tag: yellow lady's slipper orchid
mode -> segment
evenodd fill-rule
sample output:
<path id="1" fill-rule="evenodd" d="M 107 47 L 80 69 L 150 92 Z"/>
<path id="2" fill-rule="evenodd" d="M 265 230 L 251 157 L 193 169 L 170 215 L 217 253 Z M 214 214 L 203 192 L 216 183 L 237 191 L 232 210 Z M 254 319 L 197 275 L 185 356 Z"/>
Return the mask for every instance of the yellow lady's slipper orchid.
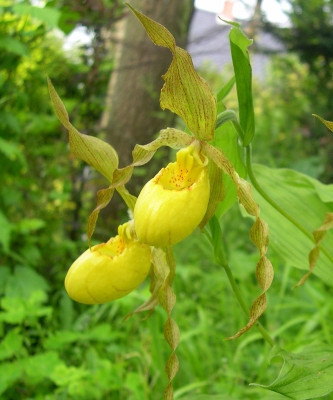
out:
<path id="1" fill-rule="evenodd" d="M 65 287 L 69 295 L 72 299 L 85 304 L 101 304 L 125 296 L 141 284 L 148 274 L 151 262 L 151 251 L 149 246 L 140 242 L 135 239 L 128 222 L 118 228 L 118 235 L 107 242 L 97 245 L 86 251 L 73 263 L 69 270 L 65 279 Z"/>
<path id="2" fill-rule="evenodd" d="M 135 227 L 139 240 L 143 242 L 157 247 L 171 245 L 179 242 L 192 233 L 204 217 L 207 208 L 210 192 L 210 188 L 207 163 L 207 158 L 200 153 L 200 147 L 199 142 L 195 141 L 192 145 L 177 152 L 177 162 L 169 164 L 144 186 L 137 200 L 134 211 L 134 221 Z"/>

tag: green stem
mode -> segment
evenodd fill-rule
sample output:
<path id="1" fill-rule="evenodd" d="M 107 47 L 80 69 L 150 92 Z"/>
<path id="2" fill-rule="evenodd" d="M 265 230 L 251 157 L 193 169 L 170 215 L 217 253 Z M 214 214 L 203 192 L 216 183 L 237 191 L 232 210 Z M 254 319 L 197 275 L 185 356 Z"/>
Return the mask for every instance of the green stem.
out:
<path id="1" fill-rule="evenodd" d="M 246 149 L 246 159 L 247 171 L 250 178 L 252 184 L 261 196 L 274 208 L 282 215 L 287 219 L 295 226 L 314 243 L 316 242 L 312 234 L 308 231 L 300 224 L 288 213 L 277 204 L 262 188 L 255 177 L 253 172 L 252 165 L 251 144 L 244 148 Z M 319 248 L 333 263 L 333 257 L 329 254 L 327 250 L 320 245 L 319 244 Z"/>
<path id="2" fill-rule="evenodd" d="M 225 260 L 223 256 L 221 258 L 221 253 L 218 258 L 219 258 L 218 263 L 221 267 L 223 267 L 226 273 L 233 291 L 242 309 L 247 317 L 248 317 L 249 313 L 249 310 L 243 297 L 236 282 L 231 270 L 228 264 Z M 264 328 L 260 322 L 257 322 L 256 326 L 259 331 L 264 339 L 273 347 L 275 343 L 273 339 L 269 334 L 267 330 Z"/>

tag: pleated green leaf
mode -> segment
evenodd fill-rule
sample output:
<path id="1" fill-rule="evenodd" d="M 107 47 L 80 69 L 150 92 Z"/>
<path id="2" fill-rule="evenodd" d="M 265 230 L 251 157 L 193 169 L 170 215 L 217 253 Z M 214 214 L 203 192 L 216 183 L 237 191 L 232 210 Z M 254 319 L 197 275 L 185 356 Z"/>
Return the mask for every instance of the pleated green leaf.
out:
<path id="1" fill-rule="evenodd" d="M 54 109 L 58 118 L 63 125 L 69 132 L 69 142 L 71 151 L 73 155 L 82 160 L 97 170 L 111 182 L 113 179 L 113 172 L 118 166 L 118 155 L 112 146 L 102 140 L 92 136 L 82 134 L 76 130 L 74 126 L 70 123 L 67 111 L 50 80 L 48 79 L 49 92 Z"/>
<path id="2" fill-rule="evenodd" d="M 180 116 L 197 139 L 202 140 L 213 140 L 217 113 L 216 100 L 207 84 L 195 71 L 191 57 L 186 51 L 176 45 L 173 35 L 163 26 L 144 15 L 128 5 L 135 15 L 139 19 L 151 40 L 157 45 L 168 48 L 173 54 L 173 60 L 167 72 L 163 77 L 165 83 L 162 89 L 160 99 L 161 107 L 164 111 L 165 107 Z"/>
<path id="3" fill-rule="evenodd" d="M 271 350 L 271 361 L 275 359 L 283 359 L 283 364 L 278 376 L 274 382 L 269 385 L 251 384 L 251 386 L 257 386 L 270 391 L 278 393 L 289 399 L 298 400 L 305 400 L 324 397 L 333 391 L 333 348 L 326 345 L 318 345 L 312 347 L 306 348 L 300 353 L 294 354 L 286 351 L 276 346 Z"/>
<path id="4" fill-rule="evenodd" d="M 326 215 L 333 212 L 333 185 L 326 185 L 312 178 L 293 170 L 285 169 L 274 169 L 261 165 L 253 165 L 254 173 L 259 183 L 273 200 L 311 234 L 315 228 L 322 225 Z M 309 261 L 308 254 L 315 245 L 315 240 L 308 237 L 276 210 L 254 189 L 253 196 L 260 205 L 262 217 L 268 222 L 270 229 L 270 247 L 289 265 L 304 270 L 308 269 L 310 263 L 316 258 L 316 252 L 312 253 Z M 326 231 L 325 236 L 319 244 L 321 248 L 313 273 L 320 278 L 328 285 L 333 286 L 333 231 Z"/>
<path id="5" fill-rule="evenodd" d="M 247 47 L 252 44 L 252 40 L 248 39 L 239 27 L 235 27 L 231 29 L 229 36 L 232 59 L 235 74 L 239 112 L 239 119 L 244 135 L 242 139 L 244 147 L 250 144 L 254 136 L 255 130 L 255 122 L 252 93 L 252 70 L 249 58 Z"/>
<path id="6" fill-rule="evenodd" d="M 251 307 L 248 323 L 234 335 L 227 339 L 234 339 L 240 336 L 251 328 L 255 324 L 266 308 L 266 293 L 271 285 L 273 279 L 274 273 L 272 265 L 266 255 L 268 244 L 268 226 L 266 222 L 259 217 L 259 206 L 254 200 L 252 194 L 252 187 L 248 182 L 241 178 L 223 152 L 207 143 L 203 143 L 203 151 L 211 161 L 215 162 L 217 166 L 230 176 L 236 187 L 237 196 L 240 204 L 242 205 L 248 214 L 255 217 L 255 221 L 251 229 L 250 234 L 251 239 L 258 249 L 260 254 L 256 269 L 256 277 L 262 289 L 261 293 L 254 301 Z"/>

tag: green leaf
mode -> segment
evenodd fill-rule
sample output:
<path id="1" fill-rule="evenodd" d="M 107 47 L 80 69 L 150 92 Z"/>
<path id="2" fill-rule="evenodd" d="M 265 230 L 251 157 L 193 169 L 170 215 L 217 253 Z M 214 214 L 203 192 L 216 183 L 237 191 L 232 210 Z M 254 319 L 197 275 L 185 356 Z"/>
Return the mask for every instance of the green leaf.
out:
<path id="1" fill-rule="evenodd" d="M 10 358 L 14 356 L 17 357 L 19 353 L 22 348 L 23 338 L 21 334 L 20 335 L 19 330 L 17 327 L 16 329 L 12 329 L 5 337 L 2 342 L 0 348 L 0 360 L 2 360 Z"/>
<path id="2" fill-rule="evenodd" d="M 49 289 L 49 286 L 47 282 L 44 277 L 32 269 L 24 266 L 16 266 L 13 275 L 8 279 L 6 287 L 6 296 L 11 297 L 19 297 L 27 299 L 35 292 L 40 290 L 46 293 Z"/>
<path id="3" fill-rule="evenodd" d="M 271 356 L 271 361 L 277 358 L 283 358 L 283 365 L 277 378 L 272 384 L 266 385 L 252 384 L 252 386 L 258 386 L 264 389 L 279 393 L 287 398 L 295 400 L 304 400 L 317 398 L 327 395 L 333 391 L 333 348 L 322 345 L 306 348 L 300 353 L 294 354 L 286 351 L 276 346 L 272 349 Z"/>
<path id="4" fill-rule="evenodd" d="M 235 74 L 239 111 L 240 124 L 244 132 L 243 145 L 244 147 L 250 144 L 254 136 L 255 130 L 255 123 L 252 93 L 252 70 L 249 58 L 247 47 L 252 44 L 252 40 L 247 38 L 240 28 L 234 26 L 231 30 L 229 35 L 232 59 Z"/>
<path id="5" fill-rule="evenodd" d="M 167 72 L 163 77 L 165 83 L 162 89 L 160 99 L 161 107 L 164 111 L 165 107 L 180 116 L 197 139 L 202 140 L 213 140 L 217 113 L 216 100 L 207 84 L 195 71 L 191 57 L 187 52 L 176 45 L 175 40 L 171 33 L 163 26 L 147 17 L 127 4 L 140 21 L 152 41 L 157 45 L 168 48 L 173 54 L 173 60 Z"/>
<path id="6" fill-rule="evenodd" d="M 61 100 L 49 79 L 48 81 L 49 90 L 54 109 L 60 121 L 69 131 L 69 140 L 71 152 L 78 158 L 81 159 L 101 173 L 104 176 L 112 183 L 113 179 L 113 173 L 118 165 L 118 157 L 116 152 L 111 145 L 95 137 L 79 133 L 70 122 L 69 119 L 68 114 Z"/>
<path id="7" fill-rule="evenodd" d="M 4 49 L 9 52 L 22 56 L 28 56 L 28 51 L 26 46 L 18 40 L 11 37 L 0 37 L 0 48 Z"/>
<path id="8" fill-rule="evenodd" d="M 315 114 L 312 114 L 312 115 L 320 120 L 329 130 L 333 132 L 333 122 L 325 120 L 321 117 Z"/>
<path id="9" fill-rule="evenodd" d="M 238 138 L 237 133 L 232 123 L 228 122 L 216 130 L 215 135 L 214 146 L 222 150 L 226 156 L 230 161 L 239 175 L 244 178 L 246 175 L 246 169 L 241 157 L 240 152 L 240 147 L 238 143 Z M 237 193 L 236 188 L 232 180 L 229 175 L 223 173 L 223 180 L 225 188 L 225 199 L 217 205 L 216 215 L 220 217 L 236 202 L 237 198 Z"/>
<path id="10" fill-rule="evenodd" d="M 314 184 L 314 179 L 293 170 L 285 169 L 274 169 L 261 165 L 253 165 L 254 173 L 259 183 L 273 200 L 309 232 L 321 225 L 327 213 L 333 212 L 333 185 Z M 268 222 L 270 229 L 270 246 L 287 264 L 300 269 L 307 269 L 309 264 L 308 255 L 315 243 L 303 233 L 268 203 L 255 189 L 254 197 L 260 205 L 262 217 Z M 321 244 L 325 251 L 320 252 L 319 258 L 313 273 L 324 281 L 327 285 L 333 286 L 333 271 L 332 267 L 333 247 L 329 244 L 333 243 L 333 231 L 328 231 Z M 327 188 L 325 196 L 325 187 Z M 322 198 L 326 199 L 325 203 Z"/>
<path id="11" fill-rule="evenodd" d="M 13 10 L 16 14 L 21 16 L 28 15 L 46 24 L 51 28 L 55 28 L 58 26 L 58 22 L 60 15 L 60 11 L 54 8 L 45 7 L 43 8 L 29 5 L 29 4 L 18 3 L 13 5 Z"/>
<path id="12" fill-rule="evenodd" d="M 5 252 L 9 252 L 10 240 L 11 232 L 14 227 L 8 220 L 2 212 L 0 210 L 0 242 L 3 246 Z"/>
<path id="13" fill-rule="evenodd" d="M 235 76 L 233 76 L 219 91 L 217 95 L 217 101 L 218 103 L 221 101 L 229 94 L 233 87 L 235 82 Z"/>

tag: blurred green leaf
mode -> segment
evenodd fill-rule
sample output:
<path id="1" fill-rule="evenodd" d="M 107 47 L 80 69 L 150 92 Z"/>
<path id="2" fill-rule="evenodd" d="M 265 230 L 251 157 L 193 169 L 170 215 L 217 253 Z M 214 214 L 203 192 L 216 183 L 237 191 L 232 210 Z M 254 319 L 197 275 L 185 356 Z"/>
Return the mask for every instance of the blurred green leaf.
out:
<path id="1" fill-rule="evenodd" d="M 58 26 L 58 22 L 60 15 L 60 11 L 54 8 L 45 7 L 43 8 L 34 6 L 27 4 L 22 3 L 18 3 L 13 5 L 13 10 L 16 14 L 21 16 L 28 15 L 34 18 L 47 25 L 51 28 L 55 28 Z"/>
<path id="2" fill-rule="evenodd" d="M 42 291 L 47 292 L 49 289 L 49 285 L 44 277 L 32 269 L 24 266 L 16 266 L 13 274 L 9 277 L 6 288 L 5 292 L 7 297 L 21 297 L 27 299 L 36 291 Z"/>
<path id="3" fill-rule="evenodd" d="M 4 393 L 8 387 L 9 387 L 15 383 L 21 376 L 23 371 L 24 366 L 22 362 L 18 361 L 14 363 L 10 362 L 1 363 L 0 368 L 0 394 Z"/>
<path id="4" fill-rule="evenodd" d="M 27 48 L 23 43 L 18 40 L 11 37 L 0 37 L 0 48 L 1 48 L 9 52 L 22 56 L 27 56 L 28 52 Z"/>
<path id="5" fill-rule="evenodd" d="M 0 242 L 3 246 L 3 247 L 6 252 L 10 250 L 9 249 L 11 233 L 13 226 L 8 220 L 2 212 L 0 210 Z"/>
<path id="6" fill-rule="evenodd" d="M 255 123 L 252 93 L 252 70 L 249 58 L 247 47 L 252 44 L 252 40 L 247 38 L 240 28 L 236 27 L 231 29 L 229 36 L 232 59 L 235 74 L 239 112 L 240 124 L 244 133 L 244 138 L 241 138 L 244 146 L 250 144 L 254 136 L 255 130 Z"/>
<path id="7" fill-rule="evenodd" d="M 17 328 L 8 332 L 8 333 L 2 341 L 1 343 L 0 350 L 0 360 L 2 360 L 10 358 L 13 356 L 17 357 L 22 347 L 23 340 L 23 336 L 19 333 L 19 329 Z"/>
<path id="8" fill-rule="evenodd" d="M 31 232 L 32 231 L 36 231 L 44 227 L 45 227 L 45 221 L 44 221 L 40 219 L 32 218 L 34 219 L 23 219 L 18 223 L 17 223 L 15 228 L 22 234 L 26 234 Z"/>
<path id="9" fill-rule="evenodd" d="M 271 361 L 277 358 L 283 358 L 283 365 L 276 380 L 270 385 L 251 384 L 254 386 L 258 386 L 271 391 L 279 393 L 290 399 L 297 400 L 304 400 L 317 398 L 327 395 L 333 391 L 333 348 L 323 345 L 306 348 L 300 353 L 294 354 L 286 351 L 276 346 L 272 349 L 271 356 Z"/>

